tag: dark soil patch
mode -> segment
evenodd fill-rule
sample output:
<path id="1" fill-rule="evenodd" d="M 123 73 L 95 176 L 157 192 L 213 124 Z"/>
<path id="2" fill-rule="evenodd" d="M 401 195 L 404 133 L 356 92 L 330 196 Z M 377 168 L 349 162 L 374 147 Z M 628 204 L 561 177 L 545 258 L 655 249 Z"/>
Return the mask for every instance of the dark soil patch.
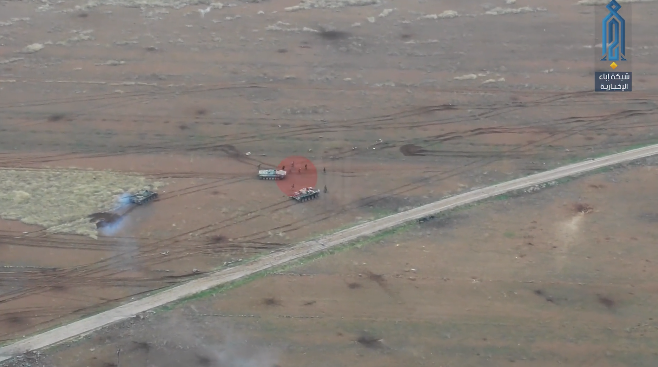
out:
<path id="1" fill-rule="evenodd" d="M 217 235 L 209 237 L 210 243 L 217 244 L 222 243 L 226 241 L 226 237 L 221 235 Z"/>
<path id="2" fill-rule="evenodd" d="M 553 297 L 547 295 L 543 290 L 539 289 L 538 289 L 534 291 L 534 295 L 535 294 L 544 298 L 547 302 L 554 303 L 555 303 L 555 301 Z"/>
<path id="3" fill-rule="evenodd" d="M 268 306 L 281 306 L 282 304 L 280 300 L 274 297 L 271 297 L 263 299 L 262 304 Z"/>
<path id="4" fill-rule="evenodd" d="M 88 13 L 84 12 L 80 13 L 77 16 L 81 18 L 86 18 L 90 15 Z"/>
<path id="5" fill-rule="evenodd" d="M 405 156 L 425 156 L 428 151 L 419 146 L 412 144 L 406 144 L 408 145 L 404 145 L 399 148 L 400 152 Z"/>
<path id="6" fill-rule="evenodd" d="M 57 114 L 53 114 L 48 117 L 48 121 L 53 122 L 55 122 L 63 120 L 66 116 L 65 114 L 59 113 L 55 113 Z"/>
<path id="7" fill-rule="evenodd" d="M 396 298 L 396 295 L 389 289 L 385 279 L 383 275 L 377 274 L 374 273 L 368 270 L 366 273 L 367 277 L 367 279 L 376 283 L 388 294 L 393 298 Z"/>
<path id="8" fill-rule="evenodd" d="M 140 351 L 149 352 L 151 349 L 151 345 L 147 342 L 139 342 L 133 341 L 134 347 L 133 346 L 133 351 Z"/>
<path id="9" fill-rule="evenodd" d="M 364 335 L 359 337 L 356 341 L 361 345 L 367 348 L 372 349 L 380 349 L 384 346 L 382 342 L 382 339 L 367 335 Z"/>
<path id="10" fill-rule="evenodd" d="M 441 229 L 454 227 L 458 222 L 466 220 L 468 217 L 468 215 L 460 213 L 460 214 L 447 215 L 441 216 L 443 215 L 437 215 L 431 220 L 424 222 L 424 226 L 436 229 Z"/>
<path id="11" fill-rule="evenodd" d="M 357 289 L 362 288 L 362 286 L 361 284 L 356 282 L 351 282 L 353 283 L 348 283 L 348 288 L 351 289 Z"/>
<path id="12" fill-rule="evenodd" d="M 402 33 L 400 36 L 401 39 L 406 41 L 411 39 L 413 38 L 413 34 L 409 33 Z"/>
<path id="13" fill-rule="evenodd" d="M 198 355 L 196 357 L 196 364 L 200 366 L 210 366 L 212 363 L 212 359 L 206 356 Z"/>
<path id="14" fill-rule="evenodd" d="M 573 205 L 573 209 L 576 213 L 587 214 L 592 213 L 594 209 L 589 204 L 583 203 L 577 203 Z"/>
<path id="15" fill-rule="evenodd" d="M 229 157 L 234 159 L 241 160 L 243 159 L 243 155 L 235 146 L 227 144 L 222 144 L 216 146 L 210 147 L 206 147 L 198 149 L 189 149 L 192 150 L 201 150 L 201 149 L 205 150 L 216 151 L 221 152 L 225 154 Z"/>
<path id="16" fill-rule="evenodd" d="M 285 49 L 281 48 L 283 49 L 278 49 L 277 52 L 280 53 L 287 53 L 288 51 L 289 50 Z"/>
<path id="17" fill-rule="evenodd" d="M 383 275 L 373 273 L 369 271 L 367 272 L 368 278 L 368 279 L 377 283 L 381 285 L 385 283 L 385 280 Z"/>
<path id="18" fill-rule="evenodd" d="M 342 31 L 332 30 L 323 30 L 317 34 L 322 38 L 326 40 L 339 40 L 346 39 L 350 37 L 350 33 Z"/>
<path id="19" fill-rule="evenodd" d="M 69 288 L 64 285 L 58 284 L 60 285 L 55 285 L 51 286 L 52 291 L 61 292 L 65 291 Z"/>
<path id="20" fill-rule="evenodd" d="M 15 315 L 11 316 L 9 316 L 6 320 L 7 323 L 15 325 L 20 325 L 25 323 L 26 321 L 27 320 L 23 317 Z"/>
<path id="21" fill-rule="evenodd" d="M 191 129 L 186 125 L 180 125 L 179 128 L 181 130 L 186 130 Z"/>
<path id="22" fill-rule="evenodd" d="M 316 304 L 316 301 L 314 300 L 306 302 L 305 301 L 304 306 L 310 306 Z"/>
<path id="23" fill-rule="evenodd" d="M 95 223 L 97 228 L 103 228 L 116 222 L 123 218 L 119 215 L 114 213 L 95 213 L 90 215 L 89 214 L 90 222 Z"/>
<path id="24" fill-rule="evenodd" d="M 615 301 L 608 297 L 601 295 L 597 295 L 598 302 L 605 306 L 606 308 L 611 309 L 615 307 L 616 303 Z"/>
<path id="25" fill-rule="evenodd" d="M 204 108 L 199 108 L 195 110 L 195 115 L 199 116 L 203 116 L 207 115 L 208 111 Z"/>

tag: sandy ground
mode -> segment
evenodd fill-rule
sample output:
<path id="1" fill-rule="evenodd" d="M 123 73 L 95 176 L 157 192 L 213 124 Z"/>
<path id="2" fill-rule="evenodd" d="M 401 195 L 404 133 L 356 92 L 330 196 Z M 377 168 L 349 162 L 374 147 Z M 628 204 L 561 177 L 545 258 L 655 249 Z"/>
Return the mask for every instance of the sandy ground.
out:
<path id="1" fill-rule="evenodd" d="M 184 303 L 169 311 L 150 313 L 74 342 L 23 359 L 10 366 L 39 362 L 49 366 L 107 366 L 117 364 L 117 349 L 121 366 L 244 366 L 255 367 L 288 366 L 492 366 L 655 366 L 658 356 L 654 347 L 658 337 L 658 317 L 654 304 L 658 301 L 654 244 L 658 236 L 656 207 L 658 160 L 654 159 L 584 177 L 547 189 L 502 200 L 494 200 L 363 243 L 354 248 L 275 275 L 261 278 L 241 287 Z"/>
<path id="2" fill-rule="evenodd" d="M 215 5 L 202 17 L 206 4 L 183 7 L 144 6 L 135 8 L 114 5 L 110 2 L 26 2 L 0 2 L 0 167 L 41 169 L 74 167 L 127 172 L 167 182 L 159 201 L 131 213 L 127 225 L 115 234 L 99 238 L 43 233 L 42 228 L 0 220 L 0 278 L 0 312 L 8 321 L 0 329 L 4 342 L 114 305 L 144 292 L 186 280 L 200 273 L 331 230 L 430 201 L 470 187 L 483 186 L 616 149 L 655 141 L 656 43 L 652 30 L 655 3 L 634 4 L 633 25 L 635 91 L 632 95 L 592 95 L 593 8 L 565 2 L 524 1 L 509 5 L 476 1 L 431 3 L 388 2 L 373 6 L 287 11 L 295 0 Z M 329 189 L 321 200 L 299 205 L 286 198 L 276 185 L 254 179 L 257 166 L 275 166 L 293 155 L 308 157 L 320 171 L 317 187 Z M 497 6 L 541 10 L 507 15 L 485 14 Z"/>

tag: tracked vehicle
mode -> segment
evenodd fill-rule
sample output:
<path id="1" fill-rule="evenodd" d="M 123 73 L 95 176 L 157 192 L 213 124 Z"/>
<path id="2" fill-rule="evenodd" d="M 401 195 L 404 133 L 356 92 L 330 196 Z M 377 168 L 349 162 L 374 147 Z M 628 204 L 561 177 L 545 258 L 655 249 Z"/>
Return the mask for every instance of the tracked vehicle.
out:
<path id="1" fill-rule="evenodd" d="M 128 199 L 131 204 L 140 205 L 141 205 L 145 204 L 154 200 L 158 197 L 158 193 L 148 190 L 142 190 L 130 195 Z"/>
<path id="2" fill-rule="evenodd" d="M 303 188 L 296 192 L 291 196 L 289 196 L 299 202 L 302 202 L 315 199 L 319 197 L 320 191 L 315 188 L 310 187 L 306 188 Z"/>
<path id="3" fill-rule="evenodd" d="M 258 175 L 259 179 L 268 180 L 278 180 L 285 179 L 287 173 L 285 170 L 281 170 L 269 169 L 267 170 L 260 170 L 258 171 Z"/>

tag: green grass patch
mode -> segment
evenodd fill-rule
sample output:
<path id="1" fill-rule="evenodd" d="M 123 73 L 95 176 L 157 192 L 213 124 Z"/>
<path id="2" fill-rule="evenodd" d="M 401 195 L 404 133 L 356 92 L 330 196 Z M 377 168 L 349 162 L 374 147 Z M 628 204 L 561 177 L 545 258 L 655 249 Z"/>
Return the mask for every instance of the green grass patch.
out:
<path id="1" fill-rule="evenodd" d="M 491 199 L 494 201 L 499 201 L 506 200 L 510 199 L 510 197 L 506 192 L 505 194 L 501 194 L 493 197 Z"/>
<path id="2" fill-rule="evenodd" d="M 649 141 L 632 145 L 622 148 L 621 152 L 629 151 L 630 150 L 642 148 L 653 145 L 658 144 L 658 140 L 649 140 Z"/>

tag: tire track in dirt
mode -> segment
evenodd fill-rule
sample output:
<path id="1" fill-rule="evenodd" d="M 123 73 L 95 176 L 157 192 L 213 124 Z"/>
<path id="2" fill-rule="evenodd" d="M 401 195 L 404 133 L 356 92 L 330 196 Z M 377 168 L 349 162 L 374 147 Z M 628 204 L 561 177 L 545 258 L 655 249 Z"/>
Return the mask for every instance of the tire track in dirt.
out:
<path id="1" fill-rule="evenodd" d="M 642 158 L 658 154 L 658 146 L 654 145 L 584 162 L 578 163 L 522 178 L 465 193 L 417 208 L 347 229 L 320 239 L 301 243 L 283 252 L 275 253 L 245 265 L 219 271 L 199 279 L 194 280 L 157 294 L 120 306 L 116 308 L 22 340 L 0 348 L 0 361 L 4 361 L 24 352 L 39 349 L 70 338 L 128 318 L 134 315 L 234 280 L 313 254 L 358 238 L 400 225 L 408 221 L 511 191 L 608 166 Z"/>
<path id="2" fill-rule="evenodd" d="M 306 125 L 300 126 L 293 129 L 286 129 L 283 133 L 278 129 L 273 129 L 276 133 L 268 135 L 266 128 L 257 140 L 251 133 L 245 137 L 243 133 L 210 137 L 214 139 L 231 139 L 234 144 L 244 144 L 257 142 L 284 135 L 288 137 L 302 136 L 312 134 L 316 134 L 320 131 L 325 131 L 337 132 L 352 129 L 362 123 L 371 123 L 377 126 L 365 125 L 368 129 L 379 128 L 393 129 L 394 125 L 389 124 L 382 127 L 380 123 L 386 121 L 391 121 L 404 116 L 415 116 L 436 111 L 455 110 L 454 106 L 441 105 L 424 107 L 408 111 L 359 120 L 353 120 L 340 123 L 330 130 L 326 126 Z M 192 146 L 182 143 L 177 145 L 145 147 L 141 145 L 115 153 L 98 153 L 87 156 L 91 158 L 111 157 L 126 154 L 151 154 L 175 151 L 201 152 L 220 151 L 228 148 L 235 149 L 232 145 L 209 143 Z M 558 96 L 554 98 L 548 98 L 543 102 L 534 102 L 491 109 L 484 113 L 473 116 L 462 116 L 446 118 L 423 122 L 428 125 L 438 125 L 453 124 L 494 117 L 503 113 L 530 106 L 542 106 L 546 107 L 546 103 L 552 103 L 567 98 Z M 65 155 L 56 159 L 48 157 L 30 158 L 32 162 L 23 160 L 11 162 L 4 161 L 0 163 L 9 165 L 50 162 L 71 158 L 73 155 Z M 571 121 L 565 119 L 556 121 L 544 124 L 546 126 L 579 122 L 577 118 Z M 249 161 L 264 163 L 251 158 L 242 160 L 243 164 Z M 400 128 L 409 128 L 409 123 L 400 124 Z M 517 127 L 518 129 L 524 128 L 533 129 L 533 126 Z M 643 114 L 642 110 L 637 112 L 638 116 Z M 235 153 L 229 152 L 224 152 L 230 155 Z M 351 155 L 348 151 L 345 155 Z M 79 154 L 85 155 L 81 152 Z"/>
<path id="3" fill-rule="evenodd" d="M 339 122 L 341 123 L 327 123 L 322 126 L 317 126 L 317 124 L 305 124 L 294 128 L 285 130 L 286 136 L 293 134 L 300 134 L 305 135 L 317 133 L 320 131 L 331 131 L 336 132 L 353 128 L 360 125 L 365 128 L 391 128 L 398 126 L 401 128 L 408 127 L 416 127 L 404 122 L 400 125 L 388 125 L 382 127 L 380 123 L 408 117 L 412 117 L 424 114 L 443 111 L 458 110 L 465 108 L 473 109 L 478 106 L 473 106 L 465 105 L 460 107 L 449 105 L 439 105 L 437 106 L 427 106 L 401 112 L 362 119 L 355 119 Z M 454 121 L 443 121 L 445 123 L 453 123 L 464 122 L 464 119 L 479 119 L 491 117 L 493 112 L 500 113 L 502 109 L 516 109 L 520 108 L 544 106 L 548 103 L 554 103 L 571 97 L 570 104 L 579 102 L 572 97 L 583 96 L 590 96 L 591 92 L 576 92 L 566 96 L 548 97 L 541 101 L 536 101 L 499 107 L 492 109 L 485 106 L 478 107 L 489 111 L 478 115 L 462 117 Z M 241 133 L 230 135 L 225 135 L 213 136 L 212 139 L 230 139 L 233 144 L 261 141 L 281 134 L 280 129 L 272 128 L 263 130 L 262 138 L 254 140 L 255 136 L 251 133 Z M 154 152 L 161 151 L 162 147 L 155 147 L 145 148 L 141 145 L 135 150 L 130 150 L 121 153 L 148 153 L 150 149 Z M 192 151 L 197 150 L 212 149 L 213 145 L 200 145 L 196 147 L 189 147 Z M 184 145 L 172 146 L 169 150 L 184 149 Z M 425 124 L 435 124 L 442 121 L 440 120 L 425 121 Z M 326 128 L 331 126 L 333 130 L 317 130 Z M 274 136 L 270 133 L 275 131 Z"/>
<path id="4" fill-rule="evenodd" d="M 553 143 L 563 139 L 565 139 L 587 128 L 591 128 L 593 123 L 598 122 L 601 124 L 606 124 L 611 121 L 605 118 L 592 122 L 588 122 L 577 131 L 570 130 L 566 132 L 552 134 L 546 138 L 509 150 L 512 151 L 528 148 L 544 141 L 547 143 Z M 375 204 L 379 200 L 377 197 L 399 194 L 415 190 L 419 188 L 431 178 L 435 178 L 437 176 L 419 179 L 418 182 L 405 185 L 405 189 L 400 191 L 401 188 L 390 190 L 380 195 L 363 199 L 364 203 L 362 206 Z M 491 163 L 495 162 L 498 159 L 495 158 L 491 159 L 484 159 L 469 163 L 464 167 L 451 171 L 447 171 L 440 180 L 443 180 L 454 177 L 465 171 L 466 168 L 474 164 L 479 164 L 478 166 L 468 168 L 471 169 L 484 167 Z M 316 219 L 309 223 L 310 218 L 305 218 L 305 219 L 297 223 L 299 228 L 303 226 L 311 225 L 317 221 Z M 335 212 L 330 215 L 341 214 L 352 208 L 344 208 L 339 212 Z M 322 216 L 319 220 L 326 219 L 331 216 Z M 288 231 L 295 230 L 289 227 L 284 229 Z M 565 135 L 560 138 L 561 133 Z M 371 201 L 367 201 L 370 199 L 374 199 Z"/>
<path id="5" fill-rule="evenodd" d="M 347 210 L 354 209 L 354 208 L 349 207 L 345 208 L 339 212 L 335 212 L 328 215 L 323 216 L 318 220 L 322 220 L 339 213 L 343 213 Z M 307 218 L 300 223 L 299 222 L 297 228 L 317 222 L 317 219 L 310 222 Z M 288 226 L 284 226 L 278 227 L 274 230 L 286 229 L 288 231 L 294 231 L 296 227 L 292 227 Z M 554 142 L 565 138 L 569 136 L 569 135 L 563 137 L 551 140 L 550 142 Z M 543 141 L 539 141 L 522 147 L 523 148 L 537 144 Z M 203 234 L 212 233 L 213 229 L 211 227 L 208 231 L 202 232 Z M 559 134 L 556 133 L 542 140 L 550 139 Z M 451 177 L 462 172 L 452 173 L 451 171 L 451 175 L 445 178 Z M 408 188 L 407 192 L 408 191 L 418 188 L 418 186 L 414 187 Z M 361 206 L 369 205 L 375 202 L 369 202 Z M 493 161 L 489 160 L 483 164 L 486 165 Z M 389 192 L 386 194 L 391 194 L 398 193 L 400 192 Z M 603 123 L 608 123 L 607 119 L 603 119 Z M 511 150 L 515 150 L 519 148 L 515 148 Z M 427 179 L 423 179 L 424 183 Z M 268 229 L 269 232 L 273 229 Z M 612 116 L 613 119 L 616 116 Z M 587 124 L 591 124 L 591 122 Z"/>
<path id="6" fill-rule="evenodd" d="M 392 119 L 392 115 L 387 115 L 377 118 L 373 119 L 376 121 L 381 121 L 388 120 Z M 417 114 L 420 110 L 415 110 L 413 111 L 405 111 L 396 115 L 400 116 L 412 114 Z M 557 100 L 563 99 L 568 97 L 561 96 L 557 96 L 559 97 L 549 97 L 546 99 L 550 102 Z M 436 108 L 435 106 L 429 106 L 431 107 L 421 108 L 420 111 L 421 113 Z M 233 156 L 238 158 L 238 155 L 234 152 Z M 489 115 L 483 114 L 480 116 L 491 116 L 490 112 Z M 201 147 L 197 148 L 195 149 L 201 149 Z M 439 108 L 443 109 L 443 107 Z M 221 144 L 220 147 L 222 146 Z M 230 151 L 229 154 L 231 153 Z"/>
<path id="7" fill-rule="evenodd" d="M 212 230 L 216 230 L 216 228 L 208 228 L 205 233 L 211 233 L 214 231 Z M 280 229 L 286 228 L 290 230 L 290 227 L 288 226 L 281 226 Z M 325 218 L 329 217 L 327 216 L 323 217 Z M 297 228 L 301 227 L 302 226 L 298 226 Z M 220 228 L 226 228 L 224 227 L 226 226 L 222 227 Z M 556 134 L 552 135 L 555 136 L 555 135 Z M 256 232 L 255 235 L 257 235 Z M 157 250 L 158 249 L 154 250 L 157 251 Z"/>

